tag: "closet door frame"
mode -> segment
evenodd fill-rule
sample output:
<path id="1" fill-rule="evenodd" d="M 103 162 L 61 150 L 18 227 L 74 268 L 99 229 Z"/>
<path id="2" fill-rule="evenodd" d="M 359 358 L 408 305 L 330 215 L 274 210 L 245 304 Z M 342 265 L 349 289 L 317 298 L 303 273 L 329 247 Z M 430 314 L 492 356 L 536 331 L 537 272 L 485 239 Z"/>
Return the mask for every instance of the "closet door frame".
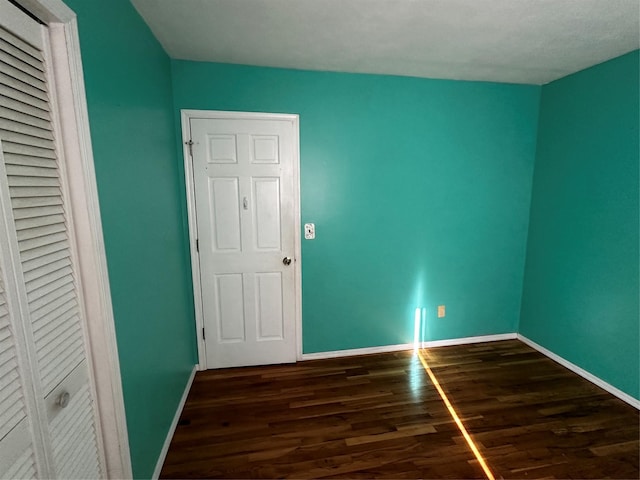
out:
<path id="1" fill-rule="evenodd" d="M 96 182 L 77 23 L 75 13 L 60 0 L 14 0 L 22 7 L 48 26 L 51 56 L 50 67 L 55 92 L 51 92 L 57 107 L 59 141 L 64 151 L 64 163 L 61 167 L 61 180 L 65 185 L 74 227 L 69 231 L 76 255 L 76 271 L 80 278 L 79 296 L 85 311 L 89 368 L 96 390 L 97 407 L 106 463 L 107 478 L 132 478 L 132 473 L 114 321 Z"/>

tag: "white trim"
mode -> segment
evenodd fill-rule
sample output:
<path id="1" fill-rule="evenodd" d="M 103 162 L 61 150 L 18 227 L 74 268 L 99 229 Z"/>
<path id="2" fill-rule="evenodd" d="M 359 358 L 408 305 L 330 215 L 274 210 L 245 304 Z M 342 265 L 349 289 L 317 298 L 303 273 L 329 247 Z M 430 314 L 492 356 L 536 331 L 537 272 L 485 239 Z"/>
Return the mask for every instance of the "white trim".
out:
<path id="1" fill-rule="evenodd" d="M 296 120 L 300 116 L 297 114 L 271 113 L 265 112 L 252 112 L 230 111 L 204 110 L 182 109 L 181 112 L 183 118 L 192 119 L 212 119 L 245 120 L 278 120 L 289 121 Z"/>
<path id="2" fill-rule="evenodd" d="M 518 335 L 515 333 L 507 333 L 503 334 L 499 334 L 480 336 L 464 337 L 452 339 L 429 341 L 423 342 L 423 348 L 431 348 L 479 343 L 509 340 L 516 339 Z"/>
<path id="3" fill-rule="evenodd" d="M 205 343 L 201 333 L 204 326 L 204 315 L 202 305 L 201 282 L 199 256 L 196 248 L 197 230 L 197 222 L 195 196 L 195 187 L 193 175 L 193 166 L 187 143 L 191 138 L 190 127 L 190 120 L 198 118 L 203 119 L 274 120 L 284 120 L 293 122 L 293 149 L 294 213 L 295 242 L 294 246 L 295 270 L 295 326 L 296 356 L 298 361 L 303 358 L 302 349 L 301 267 L 300 212 L 300 184 L 299 116 L 295 114 L 279 114 L 271 113 L 198 110 L 182 109 L 181 114 L 181 119 L 185 181 L 188 218 L 190 252 L 194 301 L 196 337 L 197 341 L 199 369 L 203 370 L 207 369 Z"/>
<path id="4" fill-rule="evenodd" d="M 152 478 L 154 480 L 159 478 L 167 454 L 185 404 L 197 371 L 199 366 L 195 364 L 187 382 L 184 391 L 169 429 L 155 468 Z"/>
<path id="5" fill-rule="evenodd" d="M 415 349 L 413 343 L 401 344 L 343 350 L 302 354 L 302 361 L 311 360 L 335 358 L 393 352 L 411 350 Z M 428 341 L 420 343 L 422 348 L 430 348 L 488 342 L 515 339 L 517 335 L 514 333 L 457 338 L 444 340 Z"/>
<path id="6" fill-rule="evenodd" d="M 193 168 L 187 143 L 190 138 L 189 120 L 190 116 L 185 110 L 181 110 L 181 116 L 183 147 L 183 154 L 188 220 L 189 240 L 193 290 L 196 337 L 197 348 L 198 352 L 198 364 L 200 369 L 206 370 L 206 359 L 204 339 L 201 333 L 204 327 L 200 274 L 199 257 L 196 246 L 197 232 L 195 196 L 195 185 L 193 175 Z"/>
<path id="7" fill-rule="evenodd" d="M 45 64 L 50 66 L 46 70 L 50 92 L 51 118 L 58 160 L 60 188 L 64 205 L 67 205 L 66 216 L 70 256 L 74 275 L 82 277 L 82 266 L 80 265 L 78 244 L 86 240 L 78 234 L 75 216 L 76 209 L 72 200 L 73 195 L 78 196 L 78 190 L 71 192 L 71 175 L 69 171 L 67 148 L 71 149 L 70 156 L 77 155 L 77 139 L 75 135 L 75 122 L 68 117 L 73 111 L 74 103 L 68 91 L 71 87 L 67 48 L 64 27 L 59 22 L 43 29 L 45 47 L 43 51 Z M 100 402 L 98 398 L 96 384 L 96 367 L 93 356 L 89 331 L 89 318 L 86 305 L 87 297 L 84 288 L 84 279 L 76 281 L 77 301 L 80 312 L 82 336 L 86 350 L 86 367 L 89 374 L 90 392 L 95 408 L 92 407 L 100 469 L 103 475 L 107 473 L 104 438 L 100 413 Z M 66 109 L 62 112 L 63 102 Z M 64 90 L 59 87 L 64 84 Z"/>
<path id="8" fill-rule="evenodd" d="M 20 5 L 34 15 L 43 22 L 47 24 L 56 23 L 61 23 L 65 24 L 74 21 L 76 17 L 75 13 L 65 4 L 60 0 L 17 0 Z"/>
<path id="9" fill-rule="evenodd" d="M 301 200 L 300 179 L 300 166 L 299 115 L 294 115 L 292 120 L 294 132 L 293 138 L 294 146 L 293 144 L 294 161 L 293 172 L 294 214 L 294 248 L 295 302 L 296 360 L 300 360 L 302 355 L 303 348 L 302 331 L 302 284 L 301 261 L 301 211 L 300 204 Z"/>
<path id="10" fill-rule="evenodd" d="M 113 314 L 91 142 L 79 38 L 75 13 L 59 0 L 18 0 L 21 5 L 49 25 L 57 97 L 60 111 L 62 139 L 68 176 L 70 206 L 75 223 L 76 244 L 78 248 L 78 273 L 83 284 L 82 295 L 87 314 L 87 331 L 90 342 L 90 352 L 106 461 L 107 478 L 132 478 L 132 472 Z"/>
<path id="11" fill-rule="evenodd" d="M 302 354 L 300 360 L 304 361 L 311 360 L 337 358 L 364 355 L 395 352 L 400 351 L 413 350 L 414 346 L 412 342 L 405 344 L 401 344 L 381 346 L 342 350 Z"/>
<path id="12" fill-rule="evenodd" d="M 632 406 L 640 410 L 640 400 L 636 399 L 630 395 L 622 391 L 594 375 L 554 353 L 522 335 L 518 334 L 517 339 L 561 365 L 608 392 Z"/>

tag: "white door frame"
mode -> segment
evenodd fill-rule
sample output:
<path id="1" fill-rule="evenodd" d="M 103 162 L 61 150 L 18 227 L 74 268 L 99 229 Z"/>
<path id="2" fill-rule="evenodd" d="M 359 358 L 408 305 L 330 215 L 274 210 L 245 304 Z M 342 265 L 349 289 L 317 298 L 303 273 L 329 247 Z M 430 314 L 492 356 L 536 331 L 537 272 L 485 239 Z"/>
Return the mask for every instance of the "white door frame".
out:
<path id="1" fill-rule="evenodd" d="M 86 323 L 84 327 L 90 344 L 88 359 L 97 395 L 96 399 L 106 463 L 107 478 L 132 478 L 132 471 L 114 321 L 91 141 L 76 14 L 61 0 L 16 0 L 20 5 L 48 26 L 52 57 L 52 74 L 55 81 L 55 95 L 59 111 L 60 139 L 64 153 L 64 173 L 74 225 L 72 242 L 77 246 L 77 272 L 81 279 L 82 287 L 79 291 L 86 313 Z"/>
<path id="2" fill-rule="evenodd" d="M 278 120 L 291 121 L 293 125 L 293 162 L 295 242 L 294 247 L 295 322 L 296 340 L 296 360 L 302 360 L 302 326 L 301 293 L 301 250 L 300 189 L 299 166 L 300 162 L 299 143 L 299 114 L 286 114 L 200 110 L 182 109 L 181 114 L 184 165 L 188 219 L 195 314 L 195 322 L 198 353 L 198 370 L 207 370 L 207 365 L 205 351 L 205 342 L 202 334 L 204 327 L 204 316 L 202 304 L 202 297 L 199 255 L 196 243 L 197 237 L 197 221 L 195 199 L 195 189 L 192 159 L 189 144 L 191 139 L 190 126 L 190 119 L 253 120 Z"/>

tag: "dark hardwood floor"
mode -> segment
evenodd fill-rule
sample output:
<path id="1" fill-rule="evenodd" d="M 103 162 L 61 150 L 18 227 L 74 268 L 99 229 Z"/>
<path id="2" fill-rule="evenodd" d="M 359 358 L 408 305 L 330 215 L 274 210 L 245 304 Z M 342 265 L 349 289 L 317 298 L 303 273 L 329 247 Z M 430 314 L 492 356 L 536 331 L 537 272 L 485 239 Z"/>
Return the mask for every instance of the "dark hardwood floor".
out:
<path id="1" fill-rule="evenodd" d="M 486 478 L 478 463 L 414 352 L 395 353 L 304 362 L 292 365 L 230 369 L 198 372 L 167 455 L 161 478 Z M 550 360 L 517 340 L 424 350 L 423 355 L 496 478 L 639 478 L 639 411 Z"/>

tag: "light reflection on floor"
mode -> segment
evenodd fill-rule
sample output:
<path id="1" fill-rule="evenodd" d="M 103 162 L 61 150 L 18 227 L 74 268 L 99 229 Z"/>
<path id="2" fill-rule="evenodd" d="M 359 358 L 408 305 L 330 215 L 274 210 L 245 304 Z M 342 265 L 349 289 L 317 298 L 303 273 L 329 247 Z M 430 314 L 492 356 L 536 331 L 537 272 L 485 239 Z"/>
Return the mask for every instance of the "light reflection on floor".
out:
<path id="1" fill-rule="evenodd" d="M 477 459 L 485 474 L 489 480 L 496 480 L 492 473 L 463 424 L 439 383 L 435 375 L 429 366 L 425 358 L 426 350 L 419 350 L 414 347 L 414 353 L 411 365 L 411 387 L 413 392 L 413 383 L 414 379 L 413 372 L 414 365 L 419 358 L 419 361 L 431 380 L 432 383 L 436 389 L 466 441 Z"/>
<path id="2" fill-rule="evenodd" d="M 409 376 L 409 385 L 413 399 L 422 398 L 424 394 L 423 387 L 425 382 L 424 370 L 419 359 L 417 355 L 413 355 L 411 359 L 410 367 L 408 372 Z"/>

